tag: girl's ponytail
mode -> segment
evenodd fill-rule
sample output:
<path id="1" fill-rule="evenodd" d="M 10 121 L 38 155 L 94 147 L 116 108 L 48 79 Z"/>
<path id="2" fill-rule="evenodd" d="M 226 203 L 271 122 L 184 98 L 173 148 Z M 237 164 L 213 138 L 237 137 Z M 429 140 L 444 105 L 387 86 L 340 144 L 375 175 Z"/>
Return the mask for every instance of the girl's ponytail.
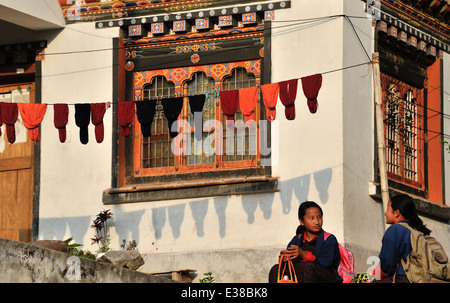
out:
<path id="1" fill-rule="evenodd" d="M 416 215 L 409 219 L 408 224 L 413 228 L 421 232 L 425 235 L 429 235 L 431 232 L 423 223 L 423 221 Z"/>
<path id="2" fill-rule="evenodd" d="M 409 226 L 425 234 L 428 235 L 432 232 L 423 224 L 423 222 L 418 216 L 416 212 L 415 204 L 411 197 L 405 194 L 401 194 L 391 198 L 391 205 L 393 210 L 399 210 L 403 216 L 408 222 Z"/>

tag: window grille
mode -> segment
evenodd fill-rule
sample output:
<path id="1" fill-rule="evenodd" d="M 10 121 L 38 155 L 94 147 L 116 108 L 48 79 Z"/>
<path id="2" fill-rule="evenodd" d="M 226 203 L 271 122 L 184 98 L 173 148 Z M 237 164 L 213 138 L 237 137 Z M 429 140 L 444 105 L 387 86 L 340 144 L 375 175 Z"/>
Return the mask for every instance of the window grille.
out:
<path id="1" fill-rule="evenodd" d="M 215 86 L 215 82 L 213 78 L 208 78 L 204 72 L 197 72 L 192 75 L 191 80 L 186 82 L 185 95 L 190 96 L 204 94 L 205 96 L 205 102 L 202 113 L 202 140 L 196 140 L 194 130 L 194 116 L 191 112 L 188 100 L 185 100 L 187 105 L 187 122 L 191 129 L 190 136 L 190 140 L 186 140 L 183 142 L 190 142 L 190 152 L 186 157 L 186 164 L 190 165 L 206 163 L 213 163 L 214 159 L 215 141 L 213 137 L 214 135 L 215 104 L 214 100 Z"/>
<path id="2" fill-rule="evenodd" d="M 383 92 L 386 140 L 386 152 L 387 170 L 390 177 L 397 180 L 416 186 L 422 186 L 423 172 L 423 131 L 424 127 L 423 110 L 423 89 L 420 89 L 383 74 Z"/>
<path id="3" fill-rule="evenodd" d="M 249 125 L 245 123 L 245 119 L 239 108 L 235 116 L 235 125 L 234 129 L 230 129 L 225 116 L 223 115 L 222 120 L 223 124 L 222 125 L 224 142 L 223 143 L 224 149 L 223 154 L 224 152 L 223 161 L 230 161 L 251 160 L 256 159 L 256 154 L 257 134 L 256 123 Z M 233 70 L 233 71 L 229 77 L 224 78 L 222 86 L 222 90 L 233 90 L 251 87 L 256 85 L 256 80 L 254 75 L 248 73 L 245 68 L 240 67 Z"/>
<path id="4" fill-rule="evenodd" d="M 141 168 L 149 168 L 174 166 L 174 156 L 171 149 L 171 143 L 172 139 L 169 134 L 168 122 L 165 117 L 161 101 L 162 98 L 175 97 L 175 85 L 172 83 L 167 81 L 164 76 L 155 76 L 149 85 L 145 86 L 143 90 L 143 96 L 144 100 L 156 100 L 156 107 L 155 114 L 151 130 L 151 137 L 147 138 L 143 138 L 141 150 Z"/>

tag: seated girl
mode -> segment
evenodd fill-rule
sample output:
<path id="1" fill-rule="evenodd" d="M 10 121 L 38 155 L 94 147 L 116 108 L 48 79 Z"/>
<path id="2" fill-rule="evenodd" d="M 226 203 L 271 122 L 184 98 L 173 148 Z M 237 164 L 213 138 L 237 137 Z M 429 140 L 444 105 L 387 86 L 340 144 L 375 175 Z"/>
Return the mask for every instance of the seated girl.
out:
<path id="1" fill-rule="evenodd" d="M 306 201 L 301 204 L 298 211 L 298 216 L 300 224 L 295 235 L 289 243 L 286 250 L 280 252 L 280 257 L 286 262 L 288 258 L 292 260 L 296 276 L 299 283 L 315 283 L 324 282 L 328 283 L 343 282 L 337 271 L 339 264 L 340 256 L 338 243 L 336 237 L 330 234 L 326 237 L 322 228 L 323 220 L 323 211 L 317 203 L 310 201 Z M 275 264 L 271 269 L 269 275 L 269 282 L 273 284 L 277 282 L 279 264 Z"/>
<path id="2" fill-rule="evenodd" d="M 376 272 L 380 283 L 409 283 L 408 279 L 401 263 L 401 259 L 405 261 L 412 249 L 410 237 L 411 233 L 409 229 L 399 223 L 405 222 L 411 227 L 421 232 L 426 235 L 429 235 L 431 231 L 425 227 L 422 220 L 417 216 L 415 205 L 411 197 L 407 195 L 401 194 L 391 198 L 387 205 L 387 209 L 385 213 L 386 223 L 392 224 L 386 231 L 383 237 L 381 250 L 379 256 L 380 262 Z"/>

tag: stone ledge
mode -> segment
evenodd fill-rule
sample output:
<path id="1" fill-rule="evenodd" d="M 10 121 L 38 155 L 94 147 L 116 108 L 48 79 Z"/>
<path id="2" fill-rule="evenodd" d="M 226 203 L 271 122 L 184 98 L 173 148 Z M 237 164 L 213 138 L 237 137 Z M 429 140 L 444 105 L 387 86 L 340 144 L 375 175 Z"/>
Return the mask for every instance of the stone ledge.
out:
<path id="1" fill-rule="evenodd" d="M 174 283 L 173 280 L 104 263 L 84 258 L 79 258 L 66 253 L 59 252 L 54 250 L 8 239 L 0 238 L 0 283 Z"/>

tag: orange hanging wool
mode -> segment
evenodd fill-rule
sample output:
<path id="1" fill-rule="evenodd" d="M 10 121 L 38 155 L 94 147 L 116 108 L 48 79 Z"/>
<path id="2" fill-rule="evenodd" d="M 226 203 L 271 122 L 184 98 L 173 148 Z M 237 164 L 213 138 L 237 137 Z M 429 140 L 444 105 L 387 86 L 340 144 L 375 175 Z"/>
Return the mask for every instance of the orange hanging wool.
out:
<path id="1" fill-rule="evenodd" d="M 254 120 L 255 122 L 255 113 L 254 113 L 256 105 L 258 98 L 258 88 L 259 87 L 256 86 L 252 87 L 240 89 L 239 90 L 239 102 L 241 111 L 245 118 L 246 123 L 250 123 L 251 124 Z"/>
<path id="2" fill-rule="evenodd" d="M 24 126 L 28 129 L 30 139 L 35 142 L 40 141 L 39 132 L 39 125 L 42 121 L 45 115 L 47 107 L 47 104 L 37 104 L 17 103 L 21 115 Z"/>
<path id="3" fill-rule="evenodd" d="M 269 84 L 261 85 L 261 89 L 264 103 L 266 111 L 266 117 L 268 121 L 272 121 L 275 120 L 276 116 L 276 106 L 278 98 L 279 92 L 279 87 L 278 83 L 271 83 L 273 84 Z"/>

